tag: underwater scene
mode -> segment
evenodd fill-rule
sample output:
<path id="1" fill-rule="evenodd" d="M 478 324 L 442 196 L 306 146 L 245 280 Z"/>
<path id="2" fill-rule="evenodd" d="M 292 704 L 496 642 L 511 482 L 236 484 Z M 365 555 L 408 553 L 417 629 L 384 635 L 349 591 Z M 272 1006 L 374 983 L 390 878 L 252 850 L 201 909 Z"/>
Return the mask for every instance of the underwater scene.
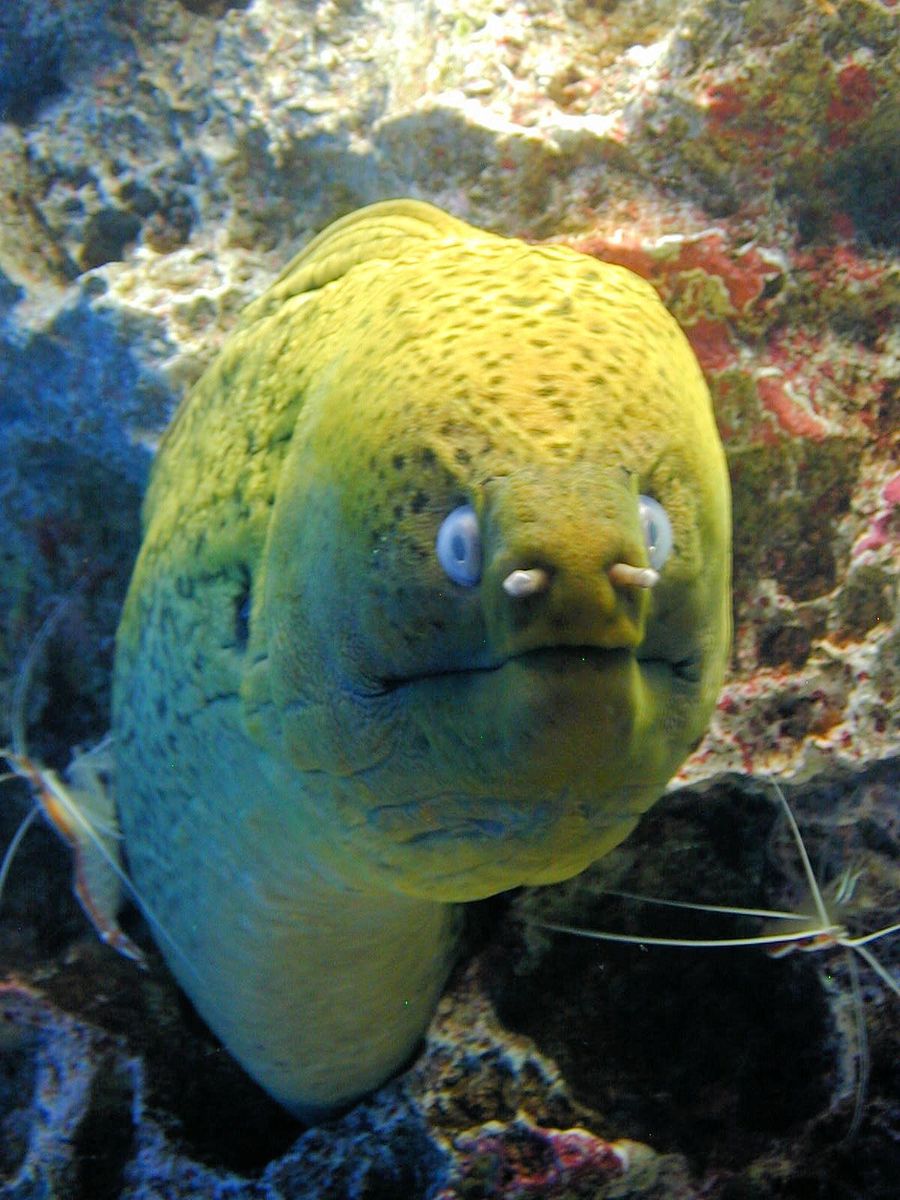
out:
<path id="1" fill-rule="evenodd" d="M 898 716 L 900 40 L 894 0 L 3 0 L 0 20 L 0 1200 L 894 1200 L 900 1176 L 900 722 Z"/>

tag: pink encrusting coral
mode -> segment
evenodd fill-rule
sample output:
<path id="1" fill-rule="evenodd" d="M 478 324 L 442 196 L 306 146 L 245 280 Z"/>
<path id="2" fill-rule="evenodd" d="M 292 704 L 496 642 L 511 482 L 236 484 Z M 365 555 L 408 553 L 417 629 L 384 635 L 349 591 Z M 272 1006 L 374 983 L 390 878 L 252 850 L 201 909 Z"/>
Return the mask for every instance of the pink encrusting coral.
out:
<path id="1" fill-rule="evenodd" d="M 885 484 L 880 493 L 881 504 L 872 519 L 869 531 L 856 541 L 853 547 L 854 558 L 868 551 L 879 551 L 886 547 L 896 550 L 900 541 L 900 524 L 897 517 L 897 511 L 900 506 L 900 473 L 892 476 Z"/>
<path id="2" fill-rule="evenodd" d="M 438 1194 L 435 1200 L 455 1200 L 461 1187 L 467 1195 L 506 1200 L 587 1200 L 613 1179 L 622 1175 L 629 1165 L 628 1151 L 625 1145 L 611 1144 L 582 1129 L 539 1128 L 520 1117 L 509 1123 L 491 1122 L 456 1139 L 454 1147 L 460 1157 L 459 1180 L 453 1189 Z"/>

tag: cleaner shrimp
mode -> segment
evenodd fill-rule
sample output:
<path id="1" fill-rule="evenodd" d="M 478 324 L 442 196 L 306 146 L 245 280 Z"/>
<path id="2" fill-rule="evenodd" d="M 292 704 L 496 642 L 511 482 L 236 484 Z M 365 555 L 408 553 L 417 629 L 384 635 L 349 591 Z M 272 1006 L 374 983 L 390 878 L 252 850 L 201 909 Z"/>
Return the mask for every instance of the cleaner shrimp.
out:
<path id="1" fill-rule="evenodd" d="M 563 921 L 551 920 L 529 915 L 525 919 L 529 925 L 551 932 L 640 947 L 668 947 L 707 950 L 761 947 L 771 958 L 782 958 L 794 952 L 821 953 L 838 950 L 844 954 L 850 982 L 857 1064 L 853 1113 L 846 1138 L 850 1141 L 857 1134 L 862 1118 L 868 1085 L 869 1060 L 859 963 L 867 965 L 890 995 L 900 998 L 900 983 L 872 951 L 871 944 L 900 932 L 900 922 L 893 922 L 866 933 L 852 934 L 846 922 L 862 870 L 845 868 L 828 886 L 822 885 L 816 875 L 798 823 L 781 787 L 775 780 L 771 782 L 802 872 L 809 900 L 796 909 L 786 910 L 671 900 L 624 890 L 604 889 L 603 895 L 632 903 L 673 910 L 748 918 L 764 923 L 759 933 L 736 937 L 699 937 L 651 936 L 586 927 Z"/>
<path id="2" fill-rule="evenodd" d="M 11 746 L 0 748 L 0 754 L 12 770 L 0 777 L 0 782 L 18 778 L 28 783 L 34 803 L 11 839 L 0 862 L 0 901 L 16 852 L 39 814 L 43 816 L 72 852 L 74 869 L 74 892 L 82 908 L 101 940 L 123 955 L 144 966 L 144 955 L 116 921 L 123 889 L 130 887 L 121 862 L 120 835 L 108 776 L 111 770 L 111 740 L 108 736 L 87 752 L 76 748 L 63 780 L 58 772 L 39 763 L 28 753 L 25 720 L 25 706 L 38 658 L 70 606 L 70 597 L 57 602 L 41 625 L 26 654 L 12 693 L 10 718 Z"/>
<path id="3" fill-rule="evenodd" d="M 8 876 L 19 847 L 38 816 L 42 815 L 71 851 L 73 859 L 73 892 L 99 939 L 144 970 L 148 967 L 146 955 L 118 924 L 118 913 L 126 893 L 160 939 L 165 941 L 191 973 L 197 969 L 182 945 L 175 939 L 131 879 L 123 863 L 122 840 L 111 777 L 113 773 L 112 737 L 108 734 L 86 752 L 75 746 L 72 759 L 63 775 L 34 759 L 28 752 L 25 709 L 39 657 L 74 599 L 70 596 L 57 601 L 44 620 L 29 647 L 19 671 L 10 702 L 10 746 L 0 747 L 0 756 L 10 768 L 0 782 L 21 778 L 28 784 L 34 803 L 15 831 L 0 860 L 0 906 Z"/>

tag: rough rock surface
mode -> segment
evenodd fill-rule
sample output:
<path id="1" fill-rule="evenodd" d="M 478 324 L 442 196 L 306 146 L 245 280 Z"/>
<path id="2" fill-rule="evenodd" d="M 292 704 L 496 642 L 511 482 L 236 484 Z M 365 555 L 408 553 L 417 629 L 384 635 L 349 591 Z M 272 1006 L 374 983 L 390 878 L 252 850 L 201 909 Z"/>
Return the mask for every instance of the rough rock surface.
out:
<path id="1" fill-rule="evenodd" d="M 639 951 L 535 933 L 521 918 L 543 910 L 674 933 L 674 916 L 601 907 L 601 887 L 783 908 L 801 880 L 791 842 L 762 779 L 785 781 L 816 866 L 828 877 L 861 863 L 855 930 L 889 924 L 897 892 L 898 629 L 897 181 L 900 138 L 896 9 L 878 0 L 610 0 L 606 3 L 229 0 L 35 0 L 0 10 L 0 702 L 9 710 L 17 666 L 53 598 L 75 593 L 26 697 L 32 749 L 53 764 L 105 730 L 112 631 L 138 537 L 138 509 L 152 446 L 183 390 L 214 355 L 236 314 L 312 231 L 361 204 L 394 195 L 419 195 L 498 232 L 561 239 L 651 278 L 686 330 L 708 374 L 729 456 L 735 496 L 735 647 L 731 672 L 711 732 L 660 805 L 618 854 L 563 890 L 475 908 L 471 952 L 455 977 L 421 1056 L 406 1075 L 329 1127 L 303 1133 L 246 1083 L 181 1002 L 157 960 L 146 975 L 89 941 L 67 887 L 67 860 L 46 830 L 33 831 L 13 867 L 0 915 L 0 1198 L 130 1196 L 519 1198 L 532 1196 L 887 1197 L 897 1176 L 896 1004 L 863 972 L 871 1071 L 858 1133 L 848 1142 L 859 1053 L 843 957 L 761 960 L 752 952 Z M 10 836 L 28 801 L 7 784 L 0 822 Z"/>

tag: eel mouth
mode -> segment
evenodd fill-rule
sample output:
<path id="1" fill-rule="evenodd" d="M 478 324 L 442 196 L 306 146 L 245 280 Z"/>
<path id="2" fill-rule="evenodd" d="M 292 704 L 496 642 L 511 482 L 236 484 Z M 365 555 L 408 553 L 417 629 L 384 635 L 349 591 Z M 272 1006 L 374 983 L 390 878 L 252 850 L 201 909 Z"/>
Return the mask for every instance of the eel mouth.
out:
<path id="1" fill-rule="evenodd" d="M 379 693 L 386 694 L 405 687 L 425 682 L 495 674 L 515 665 L 559 671 L 579 666 L 590 665 L 599 670 L 623 664 L 634 657 L 633 650 L 626 648 L 605 648 L 594 645 L 575 645 L 559 644 L 531 648 L 490 663 L 445 668 L 402 676 L 383 678 L 374 690 Z"/>
<path id="2" fill-rule="evenodd" d="M 640 669 L 651 671 L 665 670 L 684 684 L 699 682 L 701 674 L 699 655 L 692 655 L 676 661 L 659 656 L 643 656 L 632 647 L 603 647 L 592 644 L 551 644 L 527 649 L 492 663 L 461 667 L 454 667 L 379 680 L 370 694 L 385 695 L 420 683 L 493 674 L 512 666 L 548 672 L 555 675 L 567 671 L 588 668 L 600 673 L 623 668 L 633 660 Z"/>

